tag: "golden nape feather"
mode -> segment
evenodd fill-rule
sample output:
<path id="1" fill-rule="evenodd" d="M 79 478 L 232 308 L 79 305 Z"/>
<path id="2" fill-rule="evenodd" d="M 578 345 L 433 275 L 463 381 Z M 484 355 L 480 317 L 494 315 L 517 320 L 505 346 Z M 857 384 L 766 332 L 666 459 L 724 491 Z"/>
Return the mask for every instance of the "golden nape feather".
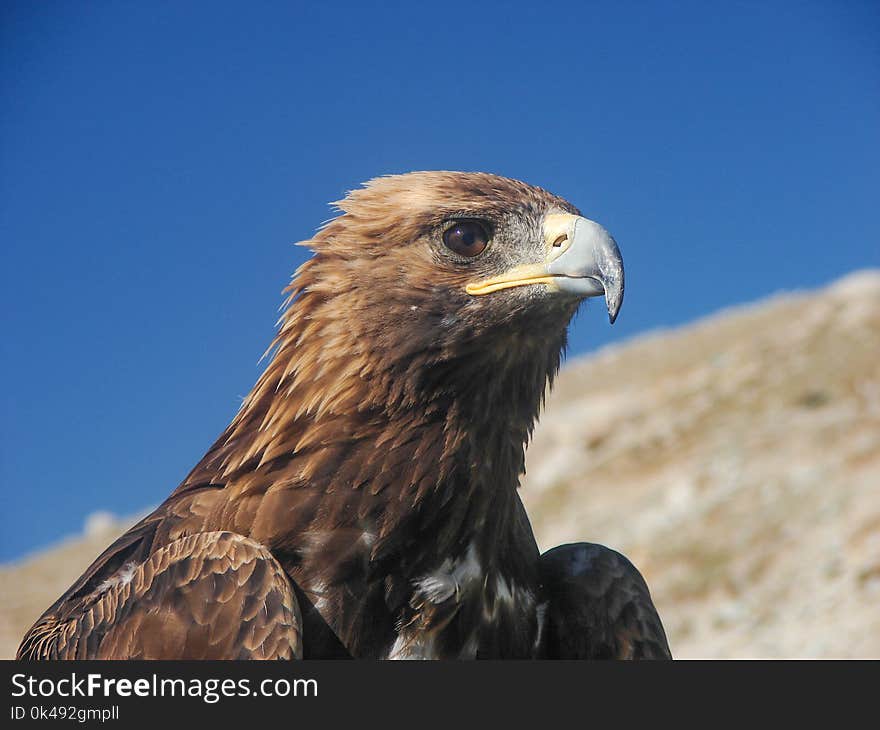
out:
<path id="1" fill-rule="evenodd" d="M 623 298 L 623 263 L 613 237 L 566 201 L 537 187 L 486 173 L 423 172 L 375 179 L 337 204 L 341 213 L 306 242 L 315 255 L 295 273 L 266 368 L 233 421 L 180 485 L 157 509 L 110 546 L 28 632 L 18 652 L 21 658 L 362 658 L 669 657 L 665 634 L 643 579 L 625 557 L 587 542 L 540 554 L 518 492 L 525 451 L 547 389 L 559 366 L 569 320 L 586 297 L 604 296 L 613 322 Z"/>

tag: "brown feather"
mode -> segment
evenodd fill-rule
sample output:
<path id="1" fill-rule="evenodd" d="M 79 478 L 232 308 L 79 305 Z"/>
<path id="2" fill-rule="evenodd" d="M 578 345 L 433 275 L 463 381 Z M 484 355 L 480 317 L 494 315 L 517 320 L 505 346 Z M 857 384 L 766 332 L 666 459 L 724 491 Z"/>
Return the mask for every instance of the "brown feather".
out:
<path id="1" fill-rule="evenodd" d="M 302 655 L 299 608 L 288 578 L 278 562 L 262 546 L 240 535 L 227 532 L 200 533 L 176 540 L 152 553 L 148 560 L 130 569 L 131 574 L 103 584 L 83 600 L 81 610 L 65 621 L 51 618 L 37 623 L 20 649 L 17 658 L 82 659 L 154 659 L 295 658 Z"/>

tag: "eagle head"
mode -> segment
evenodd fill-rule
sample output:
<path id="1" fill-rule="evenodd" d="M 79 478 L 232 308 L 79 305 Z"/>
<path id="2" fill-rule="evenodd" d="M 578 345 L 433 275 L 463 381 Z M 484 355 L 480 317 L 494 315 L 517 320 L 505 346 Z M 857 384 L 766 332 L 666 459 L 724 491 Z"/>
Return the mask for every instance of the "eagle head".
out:
<path id="1" fill-rule="evenodd" d="M 303 242 L 317 254 L 297 272 L 290 289 L 293 300 L 302 299 L 313 321 L 323 321 L 325 331 L 336 321 L 337 343 L 353 354 L 370 350 L 372 363 L 362 374 L 396 362 L 396 376 L 404 369 L 413 381 L 435 381 L 439 370 L 461 367 L 455 387 L 468 389 L 466 379 L 483 384 L 495 370 L 540 362 L 542 370 L 555 370 L 568 323 L 583 298 L 604 295 L 612 324 L 621 306 L 624 284 L 622 261 L 616 242 L 600 225 L 583 217 L 571 203 L 540 188 L 492 174 L 439 171 L 377 177 L 335 204 L 342 213 L 323 227 L 311 240 Z"/>

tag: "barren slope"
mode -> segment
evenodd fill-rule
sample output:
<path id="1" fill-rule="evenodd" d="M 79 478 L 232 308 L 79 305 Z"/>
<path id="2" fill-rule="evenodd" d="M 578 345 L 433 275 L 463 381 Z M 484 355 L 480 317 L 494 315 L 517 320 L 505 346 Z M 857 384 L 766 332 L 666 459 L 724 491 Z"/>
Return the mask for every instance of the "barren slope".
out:
<path id="1" fill-rule="evenodd" d="M 560 381 L 530 450 L 524 496 L 542 548 L 579 538 L 603 543 L 625 552 L 644 572 L 666 625 L 674 654 L 684 657 L 759 657 L 880 656 L 880 272 L 862 272 L 821 291 L 785 296 L 720 314 L 680 330 L 649 336 L 572 363 Z"/>

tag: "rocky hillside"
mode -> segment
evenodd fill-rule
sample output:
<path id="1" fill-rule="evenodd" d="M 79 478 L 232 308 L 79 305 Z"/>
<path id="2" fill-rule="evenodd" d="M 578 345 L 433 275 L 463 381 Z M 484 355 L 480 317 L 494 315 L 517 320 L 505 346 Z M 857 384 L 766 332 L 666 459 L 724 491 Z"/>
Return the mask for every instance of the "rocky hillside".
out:
<path id="1" fill-rule="evenodd" d="M 880 272 L 860 272 L 819 291 L 786 295 L 719 314 L 679 330 L 652 334 L 569 363 L 561 375 L 530 449 L 523 494 L 542 548 L 573 540 L 600 542 L 624 552 L 643 570 L 665 623 L 674 654 L 679 657 L 880 657 Z M 96 518 L 83 535 L 0 571 L 0 657 L 10 657 L 24 631 L 125 524 Z"/>

